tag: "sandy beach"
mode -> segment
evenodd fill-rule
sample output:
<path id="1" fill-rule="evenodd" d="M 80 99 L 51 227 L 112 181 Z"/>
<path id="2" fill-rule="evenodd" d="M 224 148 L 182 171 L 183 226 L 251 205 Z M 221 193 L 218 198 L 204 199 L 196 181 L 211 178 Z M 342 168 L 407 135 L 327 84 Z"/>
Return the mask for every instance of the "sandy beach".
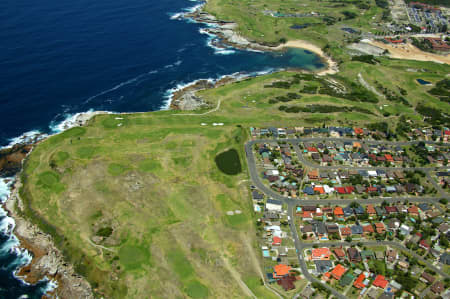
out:
<path id="1" fill-rule="evenodd" d="M 376 41 L 370 41 L 369 44 L 388 50 L 390 54 L 389 56 L 393 58 L 402 59 L 416 60 L 421 61 L 430 61 L 439 63 L 450 64 L 450 55 L 440 55 L 432 53 L 429 53 L 422 51 L 411 44 L 391 45 Z"/>
<path id="2" fill-rule="evenodd" d="M 327 69 L 324 69 L 316 74 L 321 75 L 334 74 L 338 72 L 338 66 L 336 62 L 331 59 L 328 55 L 323 52 L 321 48 L 309 42 L 301 40 L 292 40 L 271 49 L 276 50 L 281 50 L 285 48 L 296 48 L 305 49 L 314 53 L 320 56 L 326 61 L 327 65 Z"/>

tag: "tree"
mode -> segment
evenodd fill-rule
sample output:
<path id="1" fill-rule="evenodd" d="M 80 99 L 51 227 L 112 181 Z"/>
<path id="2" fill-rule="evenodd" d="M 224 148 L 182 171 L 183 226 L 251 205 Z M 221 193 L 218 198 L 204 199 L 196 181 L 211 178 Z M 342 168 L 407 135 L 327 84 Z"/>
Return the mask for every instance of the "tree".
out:
<path id="1" fill-rule="evenodd" d="M 352 237 L 351 236 L 347 236 L 345 239 L 345 241 L 350 243 L 351 241 L 352 243 Z"/>

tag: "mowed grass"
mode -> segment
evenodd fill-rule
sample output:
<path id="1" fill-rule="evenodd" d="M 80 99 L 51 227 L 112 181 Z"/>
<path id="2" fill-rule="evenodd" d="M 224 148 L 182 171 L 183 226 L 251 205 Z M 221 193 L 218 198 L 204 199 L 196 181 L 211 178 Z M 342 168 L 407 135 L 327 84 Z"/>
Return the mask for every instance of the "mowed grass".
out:
<path id="1" fill-rule="evenodd" d="M 220 109 L 213 113 L 195 116 L 181 116 L 186 112 L 176 111 L 97 116 L 85 127 L 72 129 L 41 142 L 32 152 L 26 161 L 22 178 L 24 185 L 20 192 L 24 201 L 24 213 L 47 232 L 53 235 L 56 243 L 80 274 L 84 275 L 94 287 L 97 295 L 109 298 L 145 298 L 150 294 L 156 298 L 170 298 L 185 297 L 240 298 L 246 295 L 222 261 L 225 257 L 259 298 L 272 298 L 269 292 L 254 280 L 260 275 L 250 258 L 246 242 L 253 243 L 255 236 L 255 222 L 247 184 L 242 182 L 248 178 L 244 144 L 248 139 L 249 127 L 333 125 L 363 125 L 385 119 L 394 125 L 398 118 L 397 114 L 384 118 L 378 111 L 380 104 L 388 104 L 382 98 L 378 104 L 362 103 L 324 95 L 302 94 L 298 91 L 311 82 L 301 82 L 285 89 L 263 87 L 276 81 L 292 80 L 293 72 L 281 72 L 234 83 L 198 93 L 213 106 L 221 99 Z M 412 83 L 416 76 L 435 83 L 450 71 L 449 67 L 432 64 L 426 65 L 431 74 L 409 72 L 409 68 L 419 69 L 425 66 L 412 62 L 383 59 L 379 68 L 361 63 L 346 63 L 341 66 L 344 75 L 356 83 L 359 71 L 370 84 L 377 80 L 390 89 L 399 86 L 409 91 L 407 98 L 414 105 L 424 99 L 431 105 L 444 108 L 442 103 L 426 94 L 426 88 Z M 270 99 L 288 92 L 300 93 L 303 97 L 287 103 L 301 106 L 311 104 L 360 106 L 370 110 L 372 114 L 356 113 L 286 113 L 277 108 L 284 103 L 268 104 Z M 236 149 L 242 171 L 231 176 L 220 170 L 214 159 L 230 149 Z M 111 226 L 111 236 L 95 241 L 109 251 L 93 246 L 92 241 L 98 230 Z M 396 111 L 411 117 L 414 110 L 396 104 Z M 243 213 L 230 216 L 226 212 L 238 210 Z M 212 123 L 224 123 L 224 126 L 212 126 Z"/>
<path id="2" fill-rule="evenodd" d="M 218 258 L 231 247 L 237 254 L 232 257 L 238 271 L 244 275 L 255 275 L 257 267 L 245 259 L 248 248 L 238 245 L 254 238 L 253 216 L 247 187 L 237 182 L 247 177 L 246 171 L 230 176 L 219 170 L 214 157 L 231 147 L 237 149 L 236 153 L 243 162 L 243 144 L 248 139 L 247 130 L 230 121 L 223 127 L 201 127 L 199 122 L 212 120 L 219 116 L 202 119 L 173 116 L 171 111 L 142 114 L 121 115 L 122 121 L 111 115 L 97 116 L 83 131 L 76 128 L 50 138 L 40 144 L 28 158 L 22 178 L 25 184 L 21 192 L 27 208 L 24 212 L 45 230 L 54 236 L 57 244 L 80 274 L 84 275 L 94 287 L 98 296 L 113 298 L 144 298 L 150 294 L 157 298 L 171 298 L 180 297 L 205 298 L 242 297 L 242 291 L 238 283 L 229 277 L 229 270 L 212 260 Z M 219 194 L 225 194 L 233 210 L 241 210 L 242 214 L 231 220 L 227 219 L 225 206 L 215 201 Z M 95 236 L 105 227 L 111 228 L 97 244 L 110 249 L 106 250 L 91 245 Z"/>

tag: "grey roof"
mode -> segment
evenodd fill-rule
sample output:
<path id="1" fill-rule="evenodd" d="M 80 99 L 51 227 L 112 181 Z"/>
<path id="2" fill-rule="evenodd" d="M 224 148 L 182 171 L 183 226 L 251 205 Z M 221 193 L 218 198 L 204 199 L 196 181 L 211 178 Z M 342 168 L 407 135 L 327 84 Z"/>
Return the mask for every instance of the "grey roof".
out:
<path id="1" fill-rule="evenodd" d="M 430 209 L 430 208 L 428 204 L 426 203 L 421 203 L 417 206 L 423 211 L 431 210 Z"/>
<path id="2" fill-rule="evenodd" d="M 264 195 L 256 190 L 253 190 L 252 194 L 253 198 L 253 199 L 257 199 L 257 200 L 265 198 L 264 197 Z"/>
<path id="3" fill-rule="evenodd" d="M 333 266 L 332 262 L 329 260 L 317 260 L 315 261 L 314 261 L 316 268 L 319 273 L 324 273 L 329 271 Z"/>
<path id="4" fill-rule="evenodd" d="M 360 206 L 359 206 L 355 208 L 354 207 L 355 214 L 362 215 L 360 214 L 364 214 L 364 208 Z"/>
<path id="5" fill-rule="evenodd" d="M 317 234 L 325 234 L 326 232 L 326 228 L 324 223 L 320 221 L 314 221 L 311 223 L 313 226 L 313 231 Z"/>
<path id="6" fill-rule="evenodd" d="M 368 171 L 366 170 L 360 170 L 358 171 L 361 176 L 363 177 L 367 177 L 368 175 Z"/>
<path id="7" fill-rule="evenodd" d="M 282 202 L 280 200 L 268 199 L 267 202 L 269 204 L 278 205 L 282 205 Z"/>
<path id="8" fill-rule="evenodd" d="M 385 210 L 382 208 L 377 206 L 376 208 L 375 206 L 375 208 L 377 215 L 383 215 L 385 214 Z"/>
<path id="9" fill-rule="evenodd" d="M 353 234 L 362 234 L 363 232 L 363 227 L 359 225 L 355 225 L 351 226 L 352 235 Z"/>
<path id="10" fill-rule="evenodd" d="M 441 255 L 440 258 L 440 262 L 446 265 L 450 265 L 450 255 L 449 253 L 445 253 Z"/>
<path id="11" fill-rule="evenodd" d="M 348 217 L 346 216 L 349 216 L 353 214 L 353 209 L 349 207 L 345 207 L 343 208 L 344 216 Z"/>

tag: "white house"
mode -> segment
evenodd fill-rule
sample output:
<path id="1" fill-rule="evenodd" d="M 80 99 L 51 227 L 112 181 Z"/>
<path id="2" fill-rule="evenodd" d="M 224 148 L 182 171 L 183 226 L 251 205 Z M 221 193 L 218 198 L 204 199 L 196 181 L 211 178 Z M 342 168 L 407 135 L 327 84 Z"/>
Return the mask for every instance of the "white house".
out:
<path id="1" fill-rule="evenodd" d="M 282 208 L 282 202 L 278 200 L 268 199 L 266 205 L 266 210 L 270 211 L 274 211 L 281 212 Z"/>

